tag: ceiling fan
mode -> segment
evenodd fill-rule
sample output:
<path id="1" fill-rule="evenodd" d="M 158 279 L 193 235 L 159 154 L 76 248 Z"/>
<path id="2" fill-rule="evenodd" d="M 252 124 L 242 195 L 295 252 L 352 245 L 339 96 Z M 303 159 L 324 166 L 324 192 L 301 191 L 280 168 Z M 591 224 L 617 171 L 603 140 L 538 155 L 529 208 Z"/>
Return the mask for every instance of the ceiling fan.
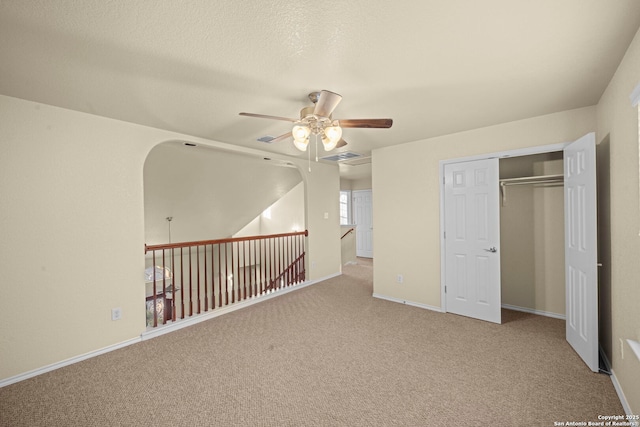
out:
<path id="1" fill-rule="evenodd" d="M 321 137 L 325 150 L 330 151 L 337 147 L 341 147 L 347 144 L 342 137 L 342 128 L 388 128 L 392 126 L 393 120 L 388 118 L 384 119 L 332 119 L 332 113 L 343 97 L 339 94 L 326 90 L 322 90 L 318 92 L 311 92 L 308 96 L 314 105 L 302 108 L 299 118 L 291 118 L 242 112 L 238 114 L 245 116 L 286 121 L 294 123 L 292 130 L 269 141 L 276 142 L 292 137 L 295 147 L 301 151 L 306 151 L 311 134 Z"/>

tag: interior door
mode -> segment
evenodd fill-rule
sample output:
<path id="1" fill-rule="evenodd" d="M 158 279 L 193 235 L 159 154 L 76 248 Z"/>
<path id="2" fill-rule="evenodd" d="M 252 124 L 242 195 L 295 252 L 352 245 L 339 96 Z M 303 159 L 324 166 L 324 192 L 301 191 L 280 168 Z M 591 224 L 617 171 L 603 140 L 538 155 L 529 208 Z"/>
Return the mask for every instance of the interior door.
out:
<path id="1" fill-rule="evenodd" d="M 565 197 L 565 257 L 566 317 L 566 339 L 593 372 L 597 372 L 599 368 L 598 347 L 598 300 L 597 267 L 597 241 L 596 232 L 597 228 L 596 203 L 595 135 L 590 133 L 566 147 L 564 151 Z"/>
<path id="2" fill-rule="evenodd" d="M 356 225 L 356 255 L 359 257 L 373 258 L 373 234 L 372 211 L 372 190 L 359 190 L 352 192 L 353 198 L 353 203 L 354 221 Z"/>
<path id="3" fill-rule="evenodd" d="M 498 158 L 480 160 L 448 164 L 444 166 L 445 240 L 445 293 L 446 311 L 496 323 L 501 323 L 500 244 L 499 186 Z"/>

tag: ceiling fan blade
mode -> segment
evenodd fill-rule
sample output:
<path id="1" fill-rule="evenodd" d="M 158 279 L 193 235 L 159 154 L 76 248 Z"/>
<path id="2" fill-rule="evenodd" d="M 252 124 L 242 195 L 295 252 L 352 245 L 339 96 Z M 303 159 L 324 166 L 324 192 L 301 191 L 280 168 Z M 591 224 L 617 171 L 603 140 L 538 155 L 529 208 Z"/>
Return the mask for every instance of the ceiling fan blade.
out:
<path id="1" fill-rule="evenodd" d="M 314 111 L 314 115 L 322 117 L 330 117 L 333 111 L 342 99 L 342 96 L 336 93 L 325 90 L 322 90 L 319 95 Z"/>
<path id="2" fill-rule="evenodd" d="M 281 135 L 275 138 L 268 142 L 271 143 L 278 142 L 292 137 L 292 132 L 288 132 L 288 133 Z"/>
<path id="3" fill-rule="evenodd" d="M 254 117 L 268 119 L 279 120 L 291 122 L 295 122 L 299 120 L 300 119 L 288 118 L 284 117 L 267 115 L 252 113 L 241 112 L 239 115 L 251 117 Z"/>
<path id="4" fill-rule="evenodd" d="M 337 143 L 336 148 L 340 148 L 347 145 L 347 142 L 343 139 L 339 139 L 341 140 Z"/>
<path id="5" fill-rule="evenodd" d="M 339 126 L 343 128 L 390 128 L 393 123 L 393 119 L 339 119 Z"/>

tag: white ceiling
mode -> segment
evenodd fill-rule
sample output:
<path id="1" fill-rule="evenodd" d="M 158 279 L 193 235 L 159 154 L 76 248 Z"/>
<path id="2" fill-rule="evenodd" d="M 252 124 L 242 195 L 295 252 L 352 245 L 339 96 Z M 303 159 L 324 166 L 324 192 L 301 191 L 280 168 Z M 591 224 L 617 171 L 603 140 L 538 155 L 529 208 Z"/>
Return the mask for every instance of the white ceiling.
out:
<path id="1" fill-rule="evenodd" d="M 238 145 L 304 157 L 288 140 L 269 145 L 255 140 L 264 135 L 276 136 L 290 131 L 290 123 L 238 116 L 241 111 L 296 118 L 301 108 L 310 104 L 306 94 L 324 88 L 344 95 L 334 114 L 334 118 L 394 118 L 392 129 L 345 129 L 343 138 L 350 143 L 344 149 L 367 155 L 375 148 L 596 104 L 640 25 L 640 2 L 636 0 L 422 0 L 393 2 L 376 0 L 327 1 L 170 0 L 0 0 L 0 93 L 7 95 Z"/>

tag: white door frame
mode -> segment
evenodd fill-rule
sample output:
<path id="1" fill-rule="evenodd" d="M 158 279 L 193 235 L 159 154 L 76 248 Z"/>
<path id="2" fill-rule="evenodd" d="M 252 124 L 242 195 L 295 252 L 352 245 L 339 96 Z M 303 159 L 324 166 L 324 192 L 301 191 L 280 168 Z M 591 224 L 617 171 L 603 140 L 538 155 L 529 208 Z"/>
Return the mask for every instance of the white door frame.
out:
<path id="1" fill-rule="evenodd" d="M 573 141 L 565 143 L 554 144 L 503 151 L 460 158 L 441 160 L 439 164 L 440 194 L 440 231 L 441 275 L 441 307 L 443 312 L 447 312 L 445 288 L 446 281 L 444 272 L 446 267 L 445 260 L 445 241 L 444 237 L 445 233 L 445 213 L 444 198 L 445 194 L 444 189 L 445 165 L 454 163 L 493 158 L 499 158 L 517 157 L 544 153 L 561 151 Z"/>

